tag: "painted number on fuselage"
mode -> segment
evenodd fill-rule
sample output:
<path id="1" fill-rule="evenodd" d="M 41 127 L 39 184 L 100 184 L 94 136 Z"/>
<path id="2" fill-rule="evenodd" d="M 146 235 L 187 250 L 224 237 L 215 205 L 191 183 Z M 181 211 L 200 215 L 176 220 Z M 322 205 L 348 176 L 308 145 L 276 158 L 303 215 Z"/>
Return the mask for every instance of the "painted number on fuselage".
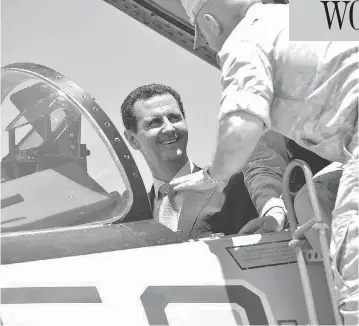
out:
<path id="1" fill-rule="evenodd" d="M 150 326 L 159 325 L 169 325 L 165 310 L 166 305 L 170 303 L 228 303 L 237 304 L 245 310 L 250 325 L 269 325 L 268 319 L 265 312 L 261 298 L 255 293 L 243 285 L 213 285 L 211 286 L 148 286 L 141 296 L 141 300 Z M 102 301 L 96 287 L 23 287 L 19 288 L 5 288 L 1 289 L 2 304 L 66 303 L 102 303 Z"/>
<path id="2" fill-rule="evenodd" d="M 149 286 L 141 296 L 141 300 L 147 316 L 148 321 L 151 326 L 158 325 L 169 325 L 167 317 L 165 313 L 165 308 L 168 303 L 232 303 L 237 304 L 245 310 L 250 325 L 269 325 L 269 323 L 260 297 L 249 289 L 242 285 L 214 285 L 212 286 Z"/>

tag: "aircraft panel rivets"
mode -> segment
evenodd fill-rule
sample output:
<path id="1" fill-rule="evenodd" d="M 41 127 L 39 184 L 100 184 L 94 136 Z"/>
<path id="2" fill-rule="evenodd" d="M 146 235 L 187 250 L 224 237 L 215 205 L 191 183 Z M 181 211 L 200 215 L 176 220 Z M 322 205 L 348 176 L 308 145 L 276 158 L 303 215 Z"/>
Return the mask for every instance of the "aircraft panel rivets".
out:
<path id="1" fill-rule="evenodd" d="M 121 141 L 120 138 L 116 137 L 115 140 L 115 142 L 120 142 Z"/>
<path id="2" fill-rule="evenodd" d="M 129 155 L 124 155 L 124 158 L 129 159 L 130 159 Z"/>
<path id="3" fill-rule="evenodd" d="M 83 95 L 80 97 L 84 98 L 87 96 Z"/>
<path id="4" fill-rule="evenodd" d="M 74 196 L 70 195 L 69 198 L 70 199 L 74 200 L 76 198 Z"/>
<path id="5" fill-rule="evenodd" d="M 73 145 L 70 146 L 71 149 L 75 149 L 75 146 Z"/>
<path id="6" fill-rule="evenodd" d="M 105 126 L 108 127 L 110 126 L 110 123 L 109 122 L 105 122 Z"/>
<path id="7" fill-rule="evenodd" d="M 93 108 L 94 111 L 98 111 L 98 108 L 97 107 L 93 107 Z"/>
<path id="8" fill-rule="evenodd" d="M 134 173 L 133 174 L 134 177 L 138 177 L 138 175 L 136 172 Z"/>
<path id="9" fill-rule="evenodd" d="M 72 133 L 69 135 L 71 139 L 72 137 L 73 139 L 74 135 Z"/>
<path id="10" fill-rule="evenodd" d="M 56 76 L 57 79 L 60 79 L 62 77 L 60 76 Z"/>

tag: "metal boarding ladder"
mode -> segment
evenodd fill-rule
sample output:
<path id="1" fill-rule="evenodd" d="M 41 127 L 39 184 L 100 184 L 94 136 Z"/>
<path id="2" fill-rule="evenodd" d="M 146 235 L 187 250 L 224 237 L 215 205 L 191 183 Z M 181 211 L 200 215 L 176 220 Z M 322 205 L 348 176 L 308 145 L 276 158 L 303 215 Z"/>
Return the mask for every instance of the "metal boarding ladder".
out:
<path id="1" fill-rule="evenodd" d="M 305 298 L 309 319 L 311 325 L 318 325 L 318 321 L 315 307 L 311 285 L 307 268 L 306 262 L 301 244 L 303 243 L 304 233 L 311 229 L 315 230 L 319 236 L 320 248 L 323 259 L 325 273 L 335 319 L 336 325 L 342 325 L 342 322 L 338 307 L 334 288 L 334 284 L 329 255 L 328 235 L 327 231 L 329 227 L 323 220 L 320 212 L 318 200 L 311 170 L 307 163 L 301 160 L 293 160 L 288 165 L 284 173 L 282 183 L 283 193 L 283 197 L 287 211 L 287 215 L 290 227 L 292 238 L 289 244 L 295 251 Z M 297 165 L 303 170 L 314 215 L 313 219 L 298 227 L 298 225 L 290 192 L 289 183 L 291 173 Z"/>

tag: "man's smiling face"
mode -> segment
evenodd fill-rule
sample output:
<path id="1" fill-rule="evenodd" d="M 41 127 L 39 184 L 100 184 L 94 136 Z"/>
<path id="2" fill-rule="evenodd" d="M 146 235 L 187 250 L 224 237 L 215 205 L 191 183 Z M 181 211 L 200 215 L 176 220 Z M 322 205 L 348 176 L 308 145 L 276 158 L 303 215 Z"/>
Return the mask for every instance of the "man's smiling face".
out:
<path id="1" fill-rule="evenodd" d="M 136 101 L 133 107 L 137 118 L 137 132 L 134 136 L 137 142 L 139 149 L 142 153 L 150 166 L 155 166 L 159 167 L 168 162 L 180 161 L 187 162 L 187 157 L 186 150 L 188 138 L 188 132 L 186 124 L 176 99 L 171 94 L 165 94 L 161 95 L 157 95 L 149 99 Z"/>

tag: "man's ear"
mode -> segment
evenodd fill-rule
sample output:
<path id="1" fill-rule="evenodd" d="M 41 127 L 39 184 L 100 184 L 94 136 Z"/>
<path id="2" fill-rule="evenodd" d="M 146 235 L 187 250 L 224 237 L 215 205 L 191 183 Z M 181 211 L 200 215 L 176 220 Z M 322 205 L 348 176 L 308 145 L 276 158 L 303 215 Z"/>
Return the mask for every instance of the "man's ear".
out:
<path id="1" fill-rule="evenodd" d="M 206 27 L 213 35 L 218 37 L 222 32 L 222 26 L 219 20 L 216 19 L 213 15 L 209 14 L 205 14 L 204 17 L 204 21 L 206 25 Z"/>
<path id="2" fill-rule="evenodd" d="M 125 130 L 124 134 L 127 140 L 133 149 L 138 150 L 140 150 L 140 147 L 138 142 L 136 138 L 136 134 L 133 131 L 129 130 Z"/>

